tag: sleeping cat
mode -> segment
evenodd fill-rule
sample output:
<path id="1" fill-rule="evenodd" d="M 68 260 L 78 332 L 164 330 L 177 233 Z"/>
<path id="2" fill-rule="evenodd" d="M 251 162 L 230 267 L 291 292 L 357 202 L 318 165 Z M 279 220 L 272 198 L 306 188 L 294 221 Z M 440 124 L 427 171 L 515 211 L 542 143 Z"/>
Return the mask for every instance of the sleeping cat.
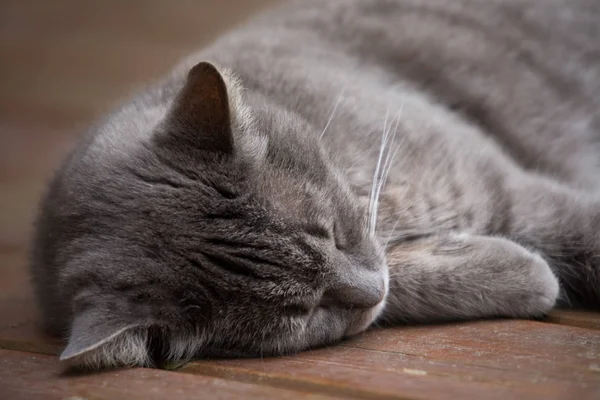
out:
<path id="1" fill-rule="evenodd" d="M 75 367 L 156 366 L 202 357 L 280 355 L 332 343 L 362 331 L 375 323 L 430 322 L 495 317 L 541 317 L 556 305 L 600 308 L 600 2 L 593 0 L 300 0 L 286 3 L 251 20 L 178 65 L 171 74 L 105 118 L 89 131 L 58 171 L 41 206 L 32 254 L 32 276 L 47 332 L 69 339 L 60 359 Z"/>

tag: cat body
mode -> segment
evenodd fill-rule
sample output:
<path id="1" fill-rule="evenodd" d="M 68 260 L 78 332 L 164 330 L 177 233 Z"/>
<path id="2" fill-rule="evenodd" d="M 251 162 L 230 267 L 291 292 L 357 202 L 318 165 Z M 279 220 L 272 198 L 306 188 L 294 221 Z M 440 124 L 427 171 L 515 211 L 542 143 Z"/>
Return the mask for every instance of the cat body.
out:
<path id="1" fill-rule="evenodd" d="M 600 307 L 600 46 L 600 3 L 593 1 L 310 0 L 289 2 L 259 16 L 183 61 L 169 76 L 110 115 L 93 128 L 59 170 L 42 205 L 33 252 L 32 275 L 48 331 L 69 338 L 62 358 L 76 365 L 99 367 L 118 365 L 149 365 L 204 356 L 282 354 L 330 343 L 368 328 L 373 322 L 436 321 L 502 316 L 540 317 L 556 304 Z"/>

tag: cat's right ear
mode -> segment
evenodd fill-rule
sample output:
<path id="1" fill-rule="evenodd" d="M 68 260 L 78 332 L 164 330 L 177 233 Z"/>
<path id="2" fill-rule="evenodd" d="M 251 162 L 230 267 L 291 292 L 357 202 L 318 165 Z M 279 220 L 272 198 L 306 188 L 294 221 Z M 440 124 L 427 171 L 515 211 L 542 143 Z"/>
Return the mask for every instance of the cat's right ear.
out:
<path id="1" fill-rule="evenodd" d="M 222 75 L 215 66 L 207 62 L 200 62 L 189 71 L 185 84 L 174 100 L 165 121 L 166 134 L 183 145 L 196 147 L 202 150 L 229 153 L 233 152 L 233 140 L 229 102 L 226 83 Z"/>

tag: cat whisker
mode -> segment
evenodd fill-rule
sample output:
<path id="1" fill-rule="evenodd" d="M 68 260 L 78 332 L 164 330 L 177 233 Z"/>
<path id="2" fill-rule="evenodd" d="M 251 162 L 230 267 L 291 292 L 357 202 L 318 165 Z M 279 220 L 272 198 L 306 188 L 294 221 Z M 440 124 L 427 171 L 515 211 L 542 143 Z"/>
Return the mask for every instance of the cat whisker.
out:
<path id="1" fill-rule="evenodd" d="M 320 135 L 319 139 L 322 139 L 326 132 L 329 126 L 342 99 L 346 89 L 346 84 L 345 82 L 339 94 L 333 109 L 327 122 L 323 130 Z"/>
<path id="2" fill-rule="evenodd" d="M 385 242 L 384 247 L 383 245 L 384 250 L 387 249 L 387 248 L 392 237 L 396 230 L 398 224 L 401 218 L 402 217 L 398 217 L 395 222 Z"/>
<path id="3" fill-rule="evenodd" d="M 385 142 L 382 146 L 386 151 L 386 157 L 381 175 L 378 178 L 376 191 L 374 197 L 373 211 L 371 225 L 373 235 L 377 226 L 378 211 L 379 207 L 379 200 L 381 192 L 385 184 L 399 146 L 396 146 L 392 154 L 391 149 L 395 140 L 398 129 L 398 125 L 403 108 L 401 104 L 400 110 L 396 114 L 391 123 L 395 123 L 393 128 L 391 128 L 391 124 L 383 139 Z M 393 130 L 392 136 L 390 138 L 390 132 Z"/>
<path id="4" fill-rule="evenodd" d="M 374 235 L 375 230 L 372 224 L 373 219 L 374 197 L 376 189 L 377 182 L 385 148 L 387 131 L 387 122 L 389 114 L 389 105 L 388 107 L 385 116 L 382 136 L 381 143 L 375 170 L 372 182 L 372 185 L 369 197 L 369 203 L 368 218 L 369 216 L 368 230 L 371 235 Z"/>
<path id="5" fill-rule="evenodd" d="M 399 148 L 396 148 L 392 154 L 391 151 L 390 146 L 386 146 L 387 148 L 387 153 L 382 172 L 379 178 L 377 189 L 375 195 L 374 211 L 373 224 L 373 228 L 376 229 L 377 222 L 377 218 L 379 206 L 379 200 L 381 192 L 384 186 L 392 164 L 392 162 Z M 389 141 L 393 143 L 394 142 L 396 133 L 395 133 Z M 397 122 L 396 125 L 397 128 Z"/>
<path id="6" fill-rule="evenodd" d="M 373 220 L 373 230 L 375 231 L 377 227 L 377 222 L 379 206 L 379 200 L 382 189 L 384 186 L 387 179 L 392 162 L 398 150 L 397 147 L 391 156 L 384 166 L 383 172 L 379 180 L 378 187 L 375 196 L 375 202 Z"/>

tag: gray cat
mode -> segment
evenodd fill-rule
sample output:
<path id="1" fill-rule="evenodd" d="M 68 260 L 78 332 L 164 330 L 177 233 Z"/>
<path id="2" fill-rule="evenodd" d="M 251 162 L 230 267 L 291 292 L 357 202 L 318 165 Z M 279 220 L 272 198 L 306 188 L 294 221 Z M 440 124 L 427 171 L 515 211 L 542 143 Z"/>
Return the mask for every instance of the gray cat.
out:
<path id="1" fill-rule="evenodd" d="M 156 366 L 201 357 L 278 355 L 329 344 L 367 329 L 372 323 L 427 322 L 493 317 L 531 318 L 544 315 L 556 305 L 600 308 L 600 6 L 597 0 L 304 0 L 291 2 L 260 15 L 178 65 L 169 76 L 121 107 L 93 128 L 58 171 L 42 203 L 32 253 L 33 281 L 48 333 L 69 338 L 61 359 L 75 367 L 101 368 L 128 365 Z"/>

